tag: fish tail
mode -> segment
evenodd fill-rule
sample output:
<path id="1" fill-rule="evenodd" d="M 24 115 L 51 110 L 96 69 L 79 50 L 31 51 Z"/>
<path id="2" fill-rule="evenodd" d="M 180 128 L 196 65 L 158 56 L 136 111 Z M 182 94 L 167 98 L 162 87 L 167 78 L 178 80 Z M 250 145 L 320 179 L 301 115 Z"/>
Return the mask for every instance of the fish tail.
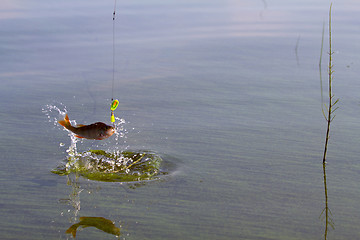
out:
<path id="1" fill-rule="evenodd" d="M 66 114 L 64 119 L 63 120 L 59 120 L 58 123 L 62 126 L 68 129 L 72 127 L 70 122 L 69 119 L 68 114 Z"/>
<path id="2" fill-rule="evenodd" d="M 67 234 L 70 234 L 71 233 L 74 239 L 75 237 L 76 239 L 76 233 L 78 226 L 79 225 L 75 224 L 73 225 L 68 229 L 66 231 Z"/>

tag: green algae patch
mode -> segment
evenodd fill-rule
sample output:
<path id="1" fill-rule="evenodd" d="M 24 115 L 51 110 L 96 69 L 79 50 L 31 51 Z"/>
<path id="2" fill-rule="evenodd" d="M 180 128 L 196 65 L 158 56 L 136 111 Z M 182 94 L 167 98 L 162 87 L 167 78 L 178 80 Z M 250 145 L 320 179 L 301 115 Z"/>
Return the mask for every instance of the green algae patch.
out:
<path id="1" fill-rule="evenodd" d="M 103 150 L 90 150 L 85 152 L 73 154 L 68 156 L 64 163 L 55 169 L 51 172 L 60 175 L 67 175 L 71 173 L 76 173 L 86 178 L 91 180 L 113 182 L 129 182 L 149 180 L 155 179 L 160 175 L 167 174 L 161 171 L 160 167 L 163 159 L 158 155 L 149 151 L 127 151 L 107 152 Z"/>

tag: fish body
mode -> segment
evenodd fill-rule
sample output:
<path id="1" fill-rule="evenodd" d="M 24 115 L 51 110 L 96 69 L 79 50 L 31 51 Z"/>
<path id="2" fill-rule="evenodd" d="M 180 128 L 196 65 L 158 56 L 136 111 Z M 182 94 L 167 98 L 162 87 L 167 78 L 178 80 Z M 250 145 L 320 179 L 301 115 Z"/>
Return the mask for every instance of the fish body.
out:
<path id="1" fill-rule="evenodd" d="M 81 138 L 100 140 L 106 139 L 107 138 L 114 134 L 115 130 L 114 127 L 104 124 L 106 123 L 98 122 L 88 125 L 82 125 L 72 126 L 69 120 L 69 118 L 67 114 L 63 120 L 58 121 L 59 124 L 70 131 L 74 133 L 76 137 Z"/>
<path id="2" fill-rule="evenodd" d="M 102 217 L 80 217 L 80 222 L 72 225 L 66 232 L 67 233 L 72 234 L 75 239 L 76 235 L 77 227 L 81 227 L 80 226 L 84 228 L 89 227 L 95 227 L 107 233 L 109 233 L 118 236 L 120 235 L 120 228 L 116 227 L 112 221 Z"/>

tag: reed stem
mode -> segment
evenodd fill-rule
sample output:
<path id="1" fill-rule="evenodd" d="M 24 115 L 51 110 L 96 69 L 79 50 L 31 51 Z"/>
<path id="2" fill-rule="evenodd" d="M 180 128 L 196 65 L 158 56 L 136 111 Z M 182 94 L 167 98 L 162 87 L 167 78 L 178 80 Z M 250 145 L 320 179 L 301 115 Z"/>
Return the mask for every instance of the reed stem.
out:
<path id="1" fill-rule="evenodd" d="M 328 110 L 327 115 L 327 117 L 323 111 L 323 113 L 325 118 L 327 122 L 327 128 L 325 142 L 323 157 L 323 165 L 326 161 L 326 157 L 328 146 L 330 135 L 330 125 L 333 120 L 335 116 L 334 113 L 337 108 L 333 108 L 339 100 L 340 99 L 338 99 L 334 101 L 334 94 L 333 96 L 332 91 L 333 69 L 333 65 L 332 61 L 333 61 L 332 40 L 331 18 L 331 15 L 332 3 L 330 4 L 329 17 L 329 55 L 328 76 L 328 81 L 329 101 L 327 109 Z"/>

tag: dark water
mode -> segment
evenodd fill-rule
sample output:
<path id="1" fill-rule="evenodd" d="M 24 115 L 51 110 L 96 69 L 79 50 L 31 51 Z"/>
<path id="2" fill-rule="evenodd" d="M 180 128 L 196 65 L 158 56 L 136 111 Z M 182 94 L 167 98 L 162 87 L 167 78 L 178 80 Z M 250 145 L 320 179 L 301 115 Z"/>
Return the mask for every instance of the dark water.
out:
<path id="1" fill-rule="evenodd" d="M 73 176 L 61 176 L 51 173 L 66 157 L 70 139 L 60 126 L 55 126 L 42 111 L 48 105 L 66 108 L 70 117 L 80 123 L 109 122 L 112 76 L 112 23 L 113 2 L 93 1 L 3 1 L 0 7 L 0 151 L 0 233 L 1 239 L 71 239 L 65 231 L 82 216 L 103 217 L 112 221 L 121 229 L 120 239 L 322 239 L 325 227 L 321 214 L 324 207 L 322 156 L 326 123 L 321 112 L 320 82 L 318 69 L 323 23 L 327 21 L 330 2 L 326 1 L 193 1 L 162 1 L 118 2 L 116 24 L 116 76 L 114 95 L 121 100 L 115 115 L 124 119 L 125 136 L 117 142 L 113 138 L 102 142 L 85 141 L 78 143 L 79 150 L 110 148 L 115 145 L 122 149 L 149 150 L 160 155 L 172 171 L 160 181 L 143 182 L 128 184 L 91 181 Z M 358 1 L 333 1 L 334 94 L 341 100 L 332 127 L 327 169 L 328 202 L 335 228 L 328 231 L 328 239 L 359 239 L 358 224 L 360 220 L 358 209 L 360 168 L 358 142 L 360 109 L 358 72 L 360 61 Z M 117 237 L 94 228 L 86 228 L 77 232 L 77 239 L 113 239 Z M 328 37 L 325 33 L 322 74 L 326 75 Z"/>

